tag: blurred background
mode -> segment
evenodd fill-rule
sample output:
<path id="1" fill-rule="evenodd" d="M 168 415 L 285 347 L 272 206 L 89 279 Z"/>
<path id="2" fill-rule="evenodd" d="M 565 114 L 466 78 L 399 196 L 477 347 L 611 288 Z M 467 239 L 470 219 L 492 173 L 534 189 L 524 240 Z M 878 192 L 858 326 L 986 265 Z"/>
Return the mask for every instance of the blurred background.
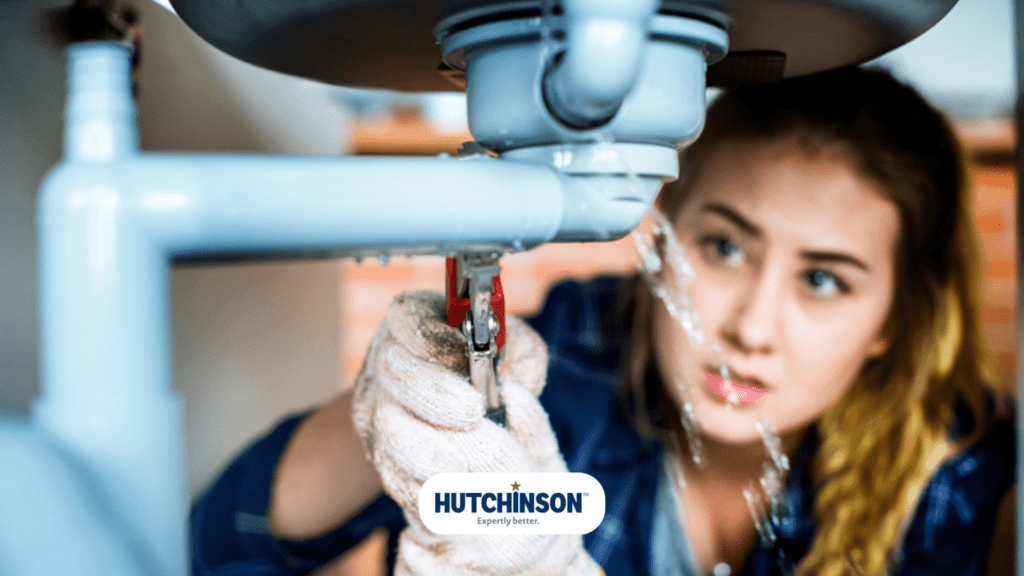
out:
<path id="1" fill-rule="evenodd" d="M 186 403 L 190 495 L 196 495 L 234 452 L 286 414 L 307 409 L 350 386 L 374 331 L 393 295 L 410 288 L 444 289 L 444 262 L 440 257 L 400 258 L 385 263 L 330 260 L 174 268 L 172 276 L 175 382 Z M 142 15 L 142 63 L 138 103 L 142 148 L 148 150 L 334 155 L 345 154 L 450 154 L 471 137 L 465 125 L 464 99 L 458 94 L 416 96 L 331 87 L 259 69 L 216 51 L 191 32 L 174 14 L 149 0 L 133 0 Z M 1016 367 L 1014 100 L 1016 94 L 1011 0 L 961 0 L 949 15 L 926 35 L 876 62 L 919 88 L 952 118 L 971 158 L 976 217 L 985 253 L 984 329 L 1004 379 L 1013 380 Z M 0 414 L 26 416 L 39 389 L 35 198 L 47 170 L 59 160 L 65 79 L 61 47 L 46 35 L 48 14 L 70 3 L 53 0 L 0 0 L 0 303 Z M 600 244 L 553 245 L 503 258 L 502 279 L 509 313 L 527 316 L 538 309 L 549 286 L 563 278 L 627 273 L 635 267 L 629 240 Z M 374 553 L 373 546 L 329 569 L 339 574 Z M 339 184 L 338 194 L 360 194 Z"/>

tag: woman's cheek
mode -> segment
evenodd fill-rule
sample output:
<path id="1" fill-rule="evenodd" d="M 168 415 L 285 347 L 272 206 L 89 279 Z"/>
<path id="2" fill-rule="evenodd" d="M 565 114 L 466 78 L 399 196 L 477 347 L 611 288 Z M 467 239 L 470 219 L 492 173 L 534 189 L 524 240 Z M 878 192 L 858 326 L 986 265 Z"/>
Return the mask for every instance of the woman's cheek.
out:
<path id="1" fill-rule="evenodd" d="M 720 332 L 720 328 L 729 312 L 733 299 L 733 291 L 736 290 L 737 283 L 723 281 L 722 274 L 706 269 L 695 270 L 695 277 L 690 286 L 690 295 L 693 300 L 706 345 L 712 342 Z"/>
<path id="2" fill-rule="evenodd" d="M 816 418 L 842 397 L 851 386 L 856 375 L 859 371 L 861 364 L 846 357 L 845 350 L 836 346 L 827 350 L 825 342 L 818 342 L 803 348 L 805 354 L 798 354 L 796 360 L 795 373 L 791 373 L 789 379 L 791 390 L 788 398 L 790 402 L 806 406 L 812 411 L 811 418 Z"/>

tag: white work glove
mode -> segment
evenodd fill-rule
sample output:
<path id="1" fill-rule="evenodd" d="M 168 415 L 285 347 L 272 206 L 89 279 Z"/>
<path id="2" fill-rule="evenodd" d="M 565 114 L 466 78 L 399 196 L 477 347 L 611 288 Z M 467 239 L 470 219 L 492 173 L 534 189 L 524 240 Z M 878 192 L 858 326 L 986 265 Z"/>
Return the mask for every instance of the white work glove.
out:
<path id="1" fill-rule="evenodd" d="M 409 526 L 401 533 L 395 573 L 426 576 L 511 575 L 590 576 L 603 573 L 584 549 L 580 535 L 509 534 L 495 535 L 437 535 L 424 526 L 418 514 L 418 496 L 423 483 L 433 475 L 445 472 L 567 472 L 546 414 L 536 398 L 544 387 L 548 356 L 543 340 L 527 325 L 517 318 L 507 318 L 506 338 L 497 369 L 501 397 L 506 409 L 506 428 L 485 418 L 484 398 L 469 383 L 466 340 L 460 331 L 445 324 L 445 297 L 436 292 L 416 291 L 402 294 L 393 301 L 371 345 L 356 383 L 353 412 L 356 428 L 388 494 L 402 507 Z"/>

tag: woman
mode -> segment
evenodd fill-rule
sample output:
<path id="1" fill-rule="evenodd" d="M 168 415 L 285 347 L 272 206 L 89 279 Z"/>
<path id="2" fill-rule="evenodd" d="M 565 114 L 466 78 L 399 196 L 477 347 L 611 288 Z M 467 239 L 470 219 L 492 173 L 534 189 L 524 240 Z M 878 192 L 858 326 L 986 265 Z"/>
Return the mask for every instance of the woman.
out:
<path id="1" fill-rule="evenodd" d="M 1013 430 L 999 415 L 1005 395 L 987 370 L 977 323 L 976 250 L 959 150 L 946 125 L 914 92 L 882 73 L 851 69 L 726 93 L 709 111 L 705 133 L 685 155 L 682 178 L 661 193 L 657 205 L 670 221 L 655 243 L 668 251 L 677 236 L 694 272 L 687 284 L 701 332 L 685 331 L 668 307 L 637 281 L 605 279 L 556 287 L 533 324 L 551 357 L 541 402 L 569 470 L 591 473 L 605 488 L 608 506 L 604 523 L 584 538 L 586 552 L 563 540 L 494 544 L 493 552 L 460 564 L 453 555 L 422 559 L 432 551 L 460 548 L 460 540 L 437 538 L 418 525 L 412 500 L 416 485 L 450 453 L 453 467 L 488 459 L 481 447 L 461 455 L 457 446 L 490 434 L 475 446 L 507 445 L 528 469 L 557 469 L 542 449 L 547 426 L 521 389 L 538 392 L 544 380 L 524 368 L 541 356 L 526 330 L 512 325 L 502 376 L 511 419 L 507 433 L 478 419 L 452 427 L 451 413 L 458 412 L 459 378 L 448 388 L 430 381 L 433 397 L 449 394 L 440 408 L 409 400 L 427 374 L 458 374 L 463 348 L 439 327 L 435 299 L 411 295 L 393 305 L 357 383 L 356 432 L 351 423 L 351 399 L 345 395 L 305 418 L 288 420 L 233 464 L 193 509 L 194 563 L 198 575 L 255 570 L 281 574 L 317 568 L 379 526 L 388 526 L 393 544 L 405 521 L 392 499 L 379 496 L 381 486 L 408 511 L 400 569 L 436 573 L 592 573 L 599 564 L 608 574 L 975 574 L 985 567 L 1001 501 L 1013 482 Z M 664 283 L 683 271 L 664 267 L 651 278 Z M 380 474 L 361 456 L 365 444 Z M 778 452 L 773 447 L 772 426 L 779 432 Z"/>

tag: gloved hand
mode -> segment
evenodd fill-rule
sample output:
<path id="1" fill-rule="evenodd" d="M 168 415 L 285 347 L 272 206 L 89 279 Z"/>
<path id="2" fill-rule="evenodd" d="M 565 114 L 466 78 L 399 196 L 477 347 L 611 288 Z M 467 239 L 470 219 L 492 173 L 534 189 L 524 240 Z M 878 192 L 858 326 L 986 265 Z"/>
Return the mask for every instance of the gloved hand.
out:
<path id="1" fill-rule="evenodd" d="M 425 527 L 418 516 L 418 494 L 423 483 L 434 474 L 445 472 L 563 472 L 567 471 L 546 414 L 536 398 L 544 386 L 548 358 L 545 344 L 531 328 L 518 318 L 507 318 L 507 336 L 496 371 L 506 411 L 506 428 L 485 419 L 484 397 L 469 385 L 466 340 L 460 331 L 445 324 L 445 299 L 440 293 L 417 291 L 399 295 L 392 303 L 372 343 L 356 383 L 353 412 L 356 428 L 383 482 L 385 491 L 402 507 L 409 526 L 401 533 L 396 574 L 443 575 L 594 575 L 602 572 L 584 549 L 579 535 L 508 534 L 496 535 L 437 535 Z"/>

